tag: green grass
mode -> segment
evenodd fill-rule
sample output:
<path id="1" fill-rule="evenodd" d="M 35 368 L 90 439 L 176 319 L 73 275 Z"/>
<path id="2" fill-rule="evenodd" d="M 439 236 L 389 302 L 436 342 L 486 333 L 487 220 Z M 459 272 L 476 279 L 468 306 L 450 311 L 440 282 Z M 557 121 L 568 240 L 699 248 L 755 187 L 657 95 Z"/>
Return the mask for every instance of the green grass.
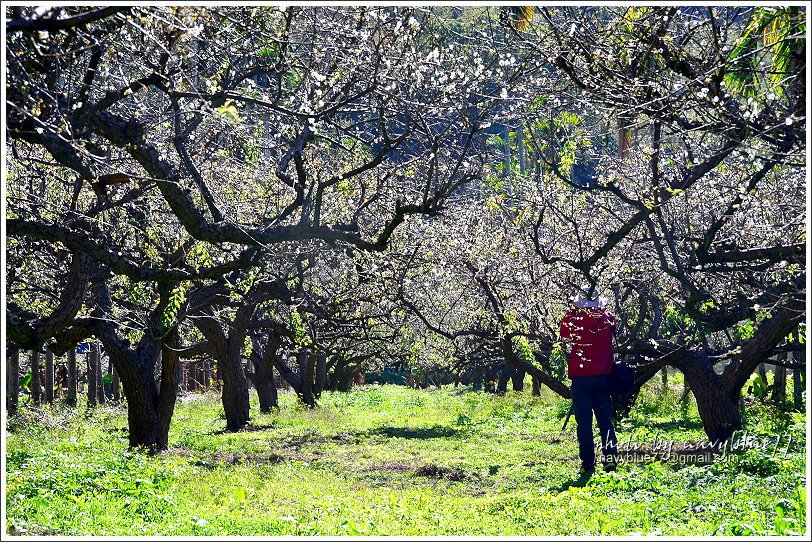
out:
<path id="1" fill-rule="evenodd" d="M 805 450 L 803 415 L 774 413 L 759 405 L 749 408 L 748 431 L 757 436 L 793 435 L 789 454 L 754 449 L 733 457 L 734 461 L 701 466 L 656 461 L 622 466 L 614 473 L 600 472 L 585 484 L 573 484 L 578 464 L 573 420 L 563 434 L 560 426 L 569 404 L 546 393 L 540 398 L 512 392 L 503 398 L 464 389 L 416 390 L 393 386 L 366 386 L 347 393 L 325 393 L 314 411 L 300 408 L 292 394 L 282 394 L 279 413 L 254 416 L 250 430 L 228 434 L 216 393 L 188 396 L 176 407 L 168 452 L 155 456 L 127 449 L 126 414 L 122 407 L 102 406 L 91 413 L 59 407 L 25 410 L 7 426 L 6 509 L 8 530 L 17 534 L 104 535 L 586 535 L 645 533 L 677 535 L 788 534 L 805 532 L 804 490 Z M 619 439 L 692 441 L 704 437 L 694 404 L 679 405 L 679 384 L 663 396 L 653 382 L 619 432 Z"/>

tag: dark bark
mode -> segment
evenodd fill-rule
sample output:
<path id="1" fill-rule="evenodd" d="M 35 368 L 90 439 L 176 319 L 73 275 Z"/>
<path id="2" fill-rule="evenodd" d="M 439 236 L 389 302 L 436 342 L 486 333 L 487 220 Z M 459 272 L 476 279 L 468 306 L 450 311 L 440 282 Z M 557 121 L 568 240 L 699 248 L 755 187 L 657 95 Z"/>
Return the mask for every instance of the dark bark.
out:
<path id="1" fill-rule="evenodd" d="M 66 279 L 65 285 L 61 292 L 58 305 L 51 314 L 43 318 L 12 303 L 8 303 L 6 309 L 6 328 L 9 339 L 19 346 L 33 350 L 37 350 L 40 346 L 62 332 L 73 320 L 82 306 L 87 283 L 89 258 L 81 253 L 75 251 Z"/>
<path id="2" fill-rule="evenodd" d="M 97 354 L 96 350 L 91 346 L 90 350 L 86 354 L 87 371 L 86 375 L 87 385 L 87 406 L 92 407 L 96 406 L 96 400 L 97 396 L 96 391 L 96 375 L 95 373 L 97 365 L 95 358 Z"/>
<path id="3" fill-rule="evenodd" d="M 772 401 L 780 406 L 784 404 L 786 399 L 786 368 L 781 366 L 776 366 L 774 369 L 774 379 L 772 391 Z M 787 353 L 788 359 L 791 355 L 791 353 Z"/>
<path id="4" fill-rule="evenodd" d="M 499 394 L 505 394 L 507 390 L 507 384 L 511 377 L 513 372 L 514 368 L 506 363 L 501 367 L 497 383 L 496 392 Z"/>
<path id="5" fill-rule="evenodd" d="M 157 391 L 154 376 L 154 369 L 159 352 L 156 346 L 150 344 L 149 347 L 130 353 L 122 353 L 113 358 L 120 371 L 122 383 L 128 406 L 128 419 L 129 443 L 131 447 L 143 446 L 151 450 L 157 451 L 166 447 L 161 445 L 160 430 L 157 407 Z"/>
<path id="6" fill-rule="evenodd" d="M 793 368 L 793 403 L 795 410 L 804 411 L 803 393 L 806 388 L 806 380 L 805 369 L 797 368 Z M 804 348 L 794 354 L 794 362 L 800 362 L 805 368 L 806 358 L 806 352 Z M 798 337 L 797 329 L 795 336 Z"/>
<path id="7" fill-rule="evenodd" d="M 74 346 L 67 351 L 67 388 L 66 403 L 70 406 L 75 406 L 77 403 L 77 380 L 78 376 L 77 373 L 76 352 Z"/>
<path id="8" fill-rule="evenodd" d="M 159 451 L 168 448 L 168 435 L 170 423 L 173 415 L 178 391 L 177 366 L 179 362 L 178 352 L 179 342 L 178 335 L 176 331 L 169 334 L 162 347 L 161 356 L 161 378 L 157 404 L 158 426 L 158 439 L 156 444 Z"/>
<path id="9" fill-rule="evenodd" d="M 120 12 L 126 12 L 130 10 L 130 7 L 117 6 L 115 7 L 105 7 L 93 10 L 89 10 L 73 16 L 60 18 L 50 16 L 37 19 L 31 18 L 19 18 L 11 20 L 6 24 L 7 32 L 10 34 L 21 31 L 31 32 L 43 30 L 56 33 L 61 30 L 66 30 L 78 27 L 83 27 L 93 22 L 101 20 L 112 16 Z"/>
<path id="10" fill-rule="evenodd" d="M 512 383 L 512 387 L 514 391 L 523 391 L 524 387 L 524 380 L 526 373 L 525 371 L 516 368 L 511 376 Z"/>
<path id="11" fill-rule="evenodd" d="M 770 317 L 762 320 L 753 338 L 742 344 L 738 352 L 724 372 L 722 377 L 726 389 L 737 395 L 758 365 L 767 359 L 773 351 L 805 317 L 806 306 L 804 298 L 791 296 L 783 300 L 772 313 Z"/>
<path id="12" fill-rule="evenodd" d="M 54 370 L 53 353 L 50 349 L 46 347 L 45 358 L 45 367 L 44 392 L 45 402 L 49 404 L 53 403 L 54 397 Z"/>
<path id="13" fill-rule="evenodd" d="M 95 351 L 95 384 L 96 396 L 98 404 L 104 404 L 106 401 L 106 397 L 104 387 L 104 372 L 102 367 L 101 354 L 101 348 L 98 342 L 91 346 Z"/>
<path id="14" fill-rule="evenodd" d="M 250 415 L 250 408 L 247 381 L 243 372 L 239 349 L 230 344 L 230 348 L 226 352 L 226 359 L 220 359 L 223 380 L 222 393 L 222 399 L 228 430 L 237 431 L 248 423 Z"/>
<path id="15" fill-rule="evenodd" d="M 32 350 L 30 353 L 30 365 L 31 373 L 30 388 L 33 404 L 40 404 L 42 400 L 42 390 L 40 374 L 40 353 L 36 350 Z"/>
<path id="16" fill-rule="evenodd" d="M 316 362 L 315 373 L 314 394 L 316 399 L 320 398 L 322 392 L 325 388 L 327 375 L 326 362 L 327 356 L 327 352 L 319 352 Z"/>
<path id="17" fill-rule="evenodd" d="M 222 379 L 222 399 L 227 422 L 227 428 L 232 431 L 238 430 L 248 424 L 250 413 L 248 382 L 242 364 L 241 351 L 257 306 L 264 301 L 275 298 L 280 299 L 289 297 L 291 293 L 284 284 L 274 281 L 256 282 L 246 295 L 243 304 L 237 309 L 233 321 L 228 324 L 229 332 L 227 337 L 220 324 L 214 317 L 211 307 L 206 307 L 199 311 L 204 316 L 196 319 L 195 324 L 205 337 L 218 362 L 218 374 Z"/>
<path id="18" fill-rule="evenodd" d="M 696 400 L 698 411 L 706 433 L 711 441 L 722 441 L 731 438 L 734 432 L 743 428 L 739 408 L 739 390 L 731 390 L 726 388 L 722 379 L 713 369 L 713 365 L 706 355 L 702 353 L 689 351 L 685 357 L 685 362 L 681 368 L 687 383 Z"/>
<path id="19" fill-rule="evenodd" d="M 130 348 L 116 337 L 111 335 L 101 338 L 105 343 L 105 348 L 119 374 L 125 396 L 127 400 L 129 440 L 130 447 L 144 446 L 153 453 L 168 448 L 168 430 L 173 413 L 177 392 L 176 367 L 177 359 L 174 334 L 169 334 L 164 345 L 145 336 L 135 349 Z M 155 371 L 160 359 L 161 366 L 160 377 L 160 387 L 156 382 Z"/>
<path id="20" fill-rule="evenodd" d="M 532 396 L 540 396 L 541 394 L 541 383 L 538 378 L 534 377 L 532 377 Z"/>
<path id="21" fill-rule="evenodd" d="M 315 406 L 315 402 L 313 390 L 314 385 L 315 359 L 306 348 L 299 351 L 297 359 L 299 368 L 300 382 L 299 397 L 304 404 L 310 407 Z"/>
<path id="22" fill-rule="evenodd" d="M 273 409 L 278 408 L 278 396 L 274 374 L 274 366 L 280 342 L 271 339 L 263 346 L 258 337 L 252 336 L 253 347 L 251 357 L 253 371 L 246 370 L 246 374 L 256 390 L 258 395 L 260 412 L 269 414 Z"/>
<path id="23" fill-rule="evenodd" d="M 205 336 L 210 346 L 216 354 L 218 365 L 218 371 L 222 379 L 222 399 L 226 420 L 227 430 L 236 431 L 242 428 L 248 423 L 250 415 L 250 409 L 248 385 L 242 366 L 241 350 L 244 337 L 244 330 L 239 330 L 237 320 L 232 325 L 232 334 L 227 337 L 220 324 L 212 315 L 212 311 L 206 310 L 207 317 L 198 318 L 194 323 Z M 190 369 L 190 380 L 194 378 L 194 371 Z"/>
<path id="24" fill-rule="evenodd" d="M 634 370 L 634 381 L 632 387 L 626 395 L 622 396 L 612 396 L 613 406 L 613 411 L 615 419 L 619 421 L 628 416 L 638 397 L 641 389 L 643 385 L 656 375 L 657 371 L 657 367 L 647 367 Z M 663 366 L 663 370 L 667 369 Z"/>
<path id="25" fill-rule="evenodd" d="M 354 371 L 348 360 L 340 358 L 335 358 L 333 369 L 330 376 L 331 386 L 331 390 L 345 392 L 351 389 L 354 379 Z"/>
<path id="26" fill-rule="evenodd" d="M 805 387 L 803 371 L 797 368 L 792 370 L 793 374 L 793 406 L 795 410 L 800 411 L 804 410 L 803 394 Z"/>
<path id="27" fill-rule="evenodd" d="M 683 388 L 682 393 L 680 399 L 680 404 L 684 407 L 687 403 L 691 391 L 688 379 L 684 377 L 683 380 Z"/>
<path id="28" fill-rule="evenodd" d="M 16 413 L 19 405 L 19 382 L 20 352 L 19 348 L 13 347 L 7 357 L 7 372 L 6 403 L 8 412 L 11 416 Z"/>

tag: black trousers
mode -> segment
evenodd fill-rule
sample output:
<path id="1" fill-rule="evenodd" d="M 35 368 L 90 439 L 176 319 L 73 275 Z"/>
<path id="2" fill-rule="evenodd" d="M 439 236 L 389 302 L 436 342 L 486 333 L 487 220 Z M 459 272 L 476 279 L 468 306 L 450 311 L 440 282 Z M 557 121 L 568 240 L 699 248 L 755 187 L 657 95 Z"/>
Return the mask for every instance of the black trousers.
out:
<path id="1" fill-rule="evenodd" d="M 612 406 L 608 388 L 609 376 L 604 374 L 597 376 L 588 376 L 572 377 L 572 388 L 573 410 L 577 426 L 577 433 L 579 445 L 579 454 L 583 469 L 594 470 L 595 466 L 595 452 L 592 421 L 594 413 L 599 429 L 603 454 L 607 463 L 614 462 L 617 451 L 617 443 L 612 418 Z"/>

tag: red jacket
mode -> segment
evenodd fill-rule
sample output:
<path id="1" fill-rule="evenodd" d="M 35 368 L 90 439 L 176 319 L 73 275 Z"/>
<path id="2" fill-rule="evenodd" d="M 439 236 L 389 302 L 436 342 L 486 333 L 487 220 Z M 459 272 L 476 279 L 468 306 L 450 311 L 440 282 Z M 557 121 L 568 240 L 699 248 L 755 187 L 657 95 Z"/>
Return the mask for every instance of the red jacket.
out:
<path id="1" fill-rule="evenodd" d="M 609 374 L 612 370 L 614 358 L 612 341 L 616 319 L 613 314 L 602 308 L 570 308 L 566 313 L 560 324 L 560 335 L 563 339 L 572 341 L 572 349 L 568 365 L 568 377 L 591 376 Z"/>

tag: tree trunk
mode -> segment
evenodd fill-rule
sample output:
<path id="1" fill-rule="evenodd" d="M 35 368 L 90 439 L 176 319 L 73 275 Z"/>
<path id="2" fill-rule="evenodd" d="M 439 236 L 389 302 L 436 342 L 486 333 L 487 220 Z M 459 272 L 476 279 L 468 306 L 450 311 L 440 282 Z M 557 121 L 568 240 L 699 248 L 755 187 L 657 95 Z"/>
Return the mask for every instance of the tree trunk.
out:
<path id="1" fill-rule="evenodd" d="M 314 383 L 315 361 L 314 355 L 312 357 L 307 349 L 301 349 L 297 358 L 299 367 L 299 371 L 301 386 L 299 395 L 302 402 L 309 407 L 315 406 L 315 402 L 313 390 Z"/>
<path id="2" fill-rule="evenodd" d="M 7 358 L 7 373 L 6 402 L 8 413 L 11 415 L 16 413 L 19 405 L 19 381 L 20 353 L 19 348 L 13 348 L 10 354 Z"/>
<path id="3" fill-rule="evenodd" d="M 179 363 L 178 350 L 180 343 L 177 331 L 168 336 L 162 348 L 161 357 L 161 380 L 157 404 L 158 426 L 158 439 L 156 445 L 157 449 L 162 450 L 168 448 L 168 432 L 177 398 L 178 386 L 178 374 L 177 367 Z"/>
<path id="4" fill-rule="evenodd" d="M 739 390 L 731 391 L 724 388 L 721 377 L 713 370 L 713 365 L 705 354 L 695 352 L 688 352 L 685 356 L 685 363 L 680 367 L 684 375 L 686 383 L 696 399 L 699 415 L 706 433 L 711 442 L 717 441 L 721 442 L 730 438 L 735 431 L 742 429 L 742 424 L 738 404 Z"/>
<path id="5" fill-rule="evenodd" d="M 77 368 L 75 347 L 71 347 L 67 353 L 67 394 L 66 401 L 69 406 L 75 406 L 77 403 Z"/>
<path id="6" fill-rule="evenodd" d="M 164 450 L 168 447 L 168 432 L 177 394 L 176 366 L 177 362 L 177 335 L 167 337 L 165 347 L 155 342 L 146 343 L 142 341 L 141 346 L 134 350 L 122 348 L 120 344 L 111 343 L 107 351 L 119 375 L 127 403 L 129 442 L 131 447 L 144 446 L 152 452 Z M 160 359 L 160 389 L 156 381 L 155 374 Z"/>
<path id="7" fill-rule="evenodd" d="M 326 365 L 327 353 L 325 352 L 320 352 L 317 358 L 315 370 L 315 379 L 314 392 L 316 399 L 320 398 L 322 392 L 325 388 L 327 373 Z"/>
<path id="8" fill-rule="evenodd" d="M 351 371 L 348 367 L 348 362 L 341 359 L 337 359 L 334 366 L 331 378 L 331 389 L 335 391 L 345 392 L 351 389 L 353 376 Z M 417 378 L 415 379 L 415 388 L 418 384 Z"/>
<path id="9" fill-rule="evenodd" d="M 273 363 L 264 363 L 260 366 L 255 365 L 255 371 L 252 383 L 256 389 L 258 395 L 260 412 L 265 413 L 270 413 L 273 409 L 278 408 L 278 393 L 274 376 Z"/>
<path id="10" fill-rule="evenodd" d="M 772 401 L 780 406 L 784 405 L 786 398 L 786 367 L 776 365 L 774 369 L 774 382 L 772 390 Z M 791 362 L 791 353 L 787 353 L 787 361 Z"/>
<path id="11" fill-rule="evenodd" d="M 96 391 L 96 375 L 95 373 L 97 364 L 95 360 L 97 353 L 95 348 L 92 345 L 86 354 L 87 372 L 86 378 L 87 380 L 87 407 L 96 407 L 96 400 L 97 396 Z"/>
<path id="12" fill-rule="evenodd" d="M 507 390 L 507 384 L 511 377 L 514 371 L 513 367 L 506 363 L 502 365 L 498 378 L 496 392 L 499 394 L 505 394 Z"/>
<path id="13" fill-rule="evenodd" d="M 687 401 L 690 395 L 691 389 L 687 378 L 683 373 L 683 390 L 680 399 L 680 404 L 684 407 L 687 403 Z"/>
<path id="14" fill-rule="evenodd" d="M 667 393 L 668 389 L 668 367 L 664 366 L 661 371 L 661 375 L 662 391 L 663 394 Z"/>
<path id="15" fill-rule="evenodd" d="M 526 374 L 525 371 L 519 369 L 515 369 L 511 377 L 512 381 L 512 387 L 514 391 L 523 391 L 524 379 Z"/>
<path id="16" fill-rule="evenodd" d="M 232 431 L 238 431 L 248 423 L 250 416 L 250 406 L 247 380 L 243 371 L 239 347 L 229 344 L 225 352 L 226 357 L 219 360 L 222 371 L 223 382 L 222 391 L 222 398 L 227 424 L 227 430 Z"/>
<path id="17" fill-rule="evenodd" d="M 45 359 L 45 377 L 44 381 L 45 387 L 44 394 L 46 403 L 52 404 L 54 399 L 54 371 L 53 352 L 46 346 Z"/>
<path id="18" fill-rule="evenodd" d="M 40 375 L 40 356 L 38 351 L 32 350 L 30 353 L 31 378 L 30 383 L 31 396 L 34 404 L 40 404 L 42 400 L 42 389 Z"/>
<path id="19" fill-rule="evenodd" d="M 540 396 L 541 394 L 541 383 L 539 379 L 535 377 L 532 377 L 532 396 Z"/>
<path id="20" fill-rule="evenodd" d="M 258 395 L 260 412 L 269 414 L 274 408 L 278 408 L 278 396 L 274 373 L 274 365 L 278 354 L 279 342 L 270 339 L 263 345 L 258 337 L 252 336 L 253 347 L 251 357 L 253 371 L 246 370 L 246 374 L 256 390 Z"/>
<path id="21" fill-rule="evenodd" d="M 244 331 L 247 327 L 247 323 L 243 317 L 235 318 L 231 328 L 231 335 L 227 336 L 220 323 L 207 311 L 208 317 L 198 319 L 195 324 L 205 337 L 217 360 L 217 371 L 222 380 L 222 391 L 221 395 L 228 431 L 237 431 L 247 425 L 250 417 L 250 408 L 248 382 L 243 367 L 241 354 L 245 336 Z M 242 307 L 238 312 L 238 317 L 242 312 Z M 193 377 L 194 373 L 190 373 L 190 381 Z"/>
<path id="22" fill-rule="evenodd" d="M 641 369 L 639 368 L 634 371 L 634 381 L 631 389 L 626 395 L 620 396 L 612 396 L 613 412 L 615 419 L 619 421 L 627 417 L 636 402 L 641 389 L 644 384 L 656 376 L 658 368 L 647 368 Z M 665 366 L 663 369 L 667 369 Z"/>

